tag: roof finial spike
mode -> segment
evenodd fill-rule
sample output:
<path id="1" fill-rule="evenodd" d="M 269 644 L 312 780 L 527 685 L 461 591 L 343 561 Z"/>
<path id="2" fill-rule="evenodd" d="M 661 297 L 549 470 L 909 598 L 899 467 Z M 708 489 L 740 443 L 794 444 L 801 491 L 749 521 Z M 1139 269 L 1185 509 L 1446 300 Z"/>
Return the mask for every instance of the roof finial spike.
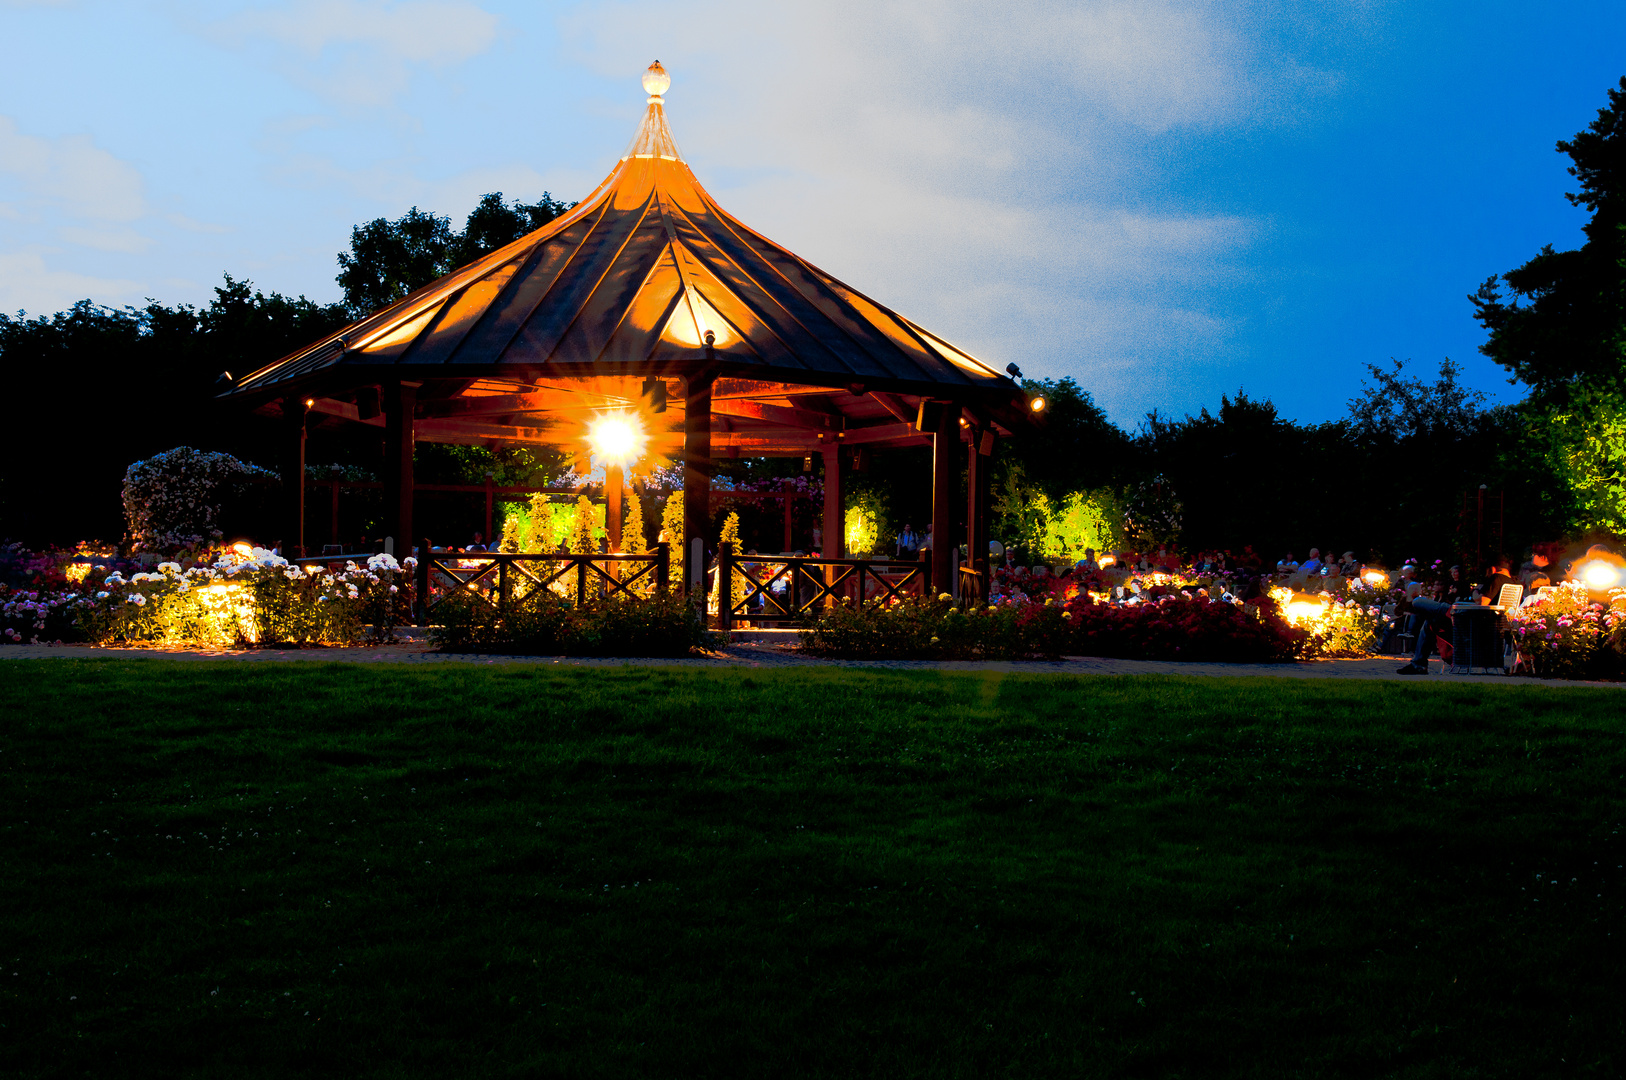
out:
<path id="1" fill-rule="evenodd" d="M 646 70 L 642 78 L 643 87 L 649 95 L 649 103 L 659 103 L 669 86 L 671 81 L 669 76 L 657 59 Z"/>

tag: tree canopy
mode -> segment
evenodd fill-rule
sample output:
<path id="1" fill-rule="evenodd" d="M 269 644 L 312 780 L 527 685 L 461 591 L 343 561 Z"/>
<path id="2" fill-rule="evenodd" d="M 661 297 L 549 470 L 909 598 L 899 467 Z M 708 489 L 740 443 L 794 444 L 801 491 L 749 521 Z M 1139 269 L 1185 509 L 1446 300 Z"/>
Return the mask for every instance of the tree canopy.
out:
<path id="1" fill-rule="evenodd" d="M 557 201 L 547 191 L 536 203 L 505 202 L 501 192 L 486 194 L 469 214 L 462 231 L 453 231 L 449 217 L 421 211 L 416 205 L 395 221 L 381 217 L 353 228 L 349 251 L 339 253 L 337 281 L 344 291 L 344 303 L 353 318 L 360 319 L 400 299 L 415 290 L 548 224 L 575 204 Z"/>
<path id="2" fill-rule="evenodd" d="M 1578 250 L 1557 251 L 1549 244 L 1522 266 L 1484 282 L 1470 299 L 1488 336 L 1480 351 L 1507 369 L 1515 379 L 1530 386 L 1534 400 L 1562 404 L 1576 385 L 1619 387 L 1626 372 L 1626 76 L 1608 93 L 1608 104 L 1589 127 L 1570 140 L 1558 141 L 1557 150 L 1573 160 L 1568 172 L 1579 181 L 1579 190 L 1565 196 L 1571 203 L 1593 214 L 1584 229 L 1587 240 Z M 1504 298 L 1501 282 L 1510 290 Z"/>

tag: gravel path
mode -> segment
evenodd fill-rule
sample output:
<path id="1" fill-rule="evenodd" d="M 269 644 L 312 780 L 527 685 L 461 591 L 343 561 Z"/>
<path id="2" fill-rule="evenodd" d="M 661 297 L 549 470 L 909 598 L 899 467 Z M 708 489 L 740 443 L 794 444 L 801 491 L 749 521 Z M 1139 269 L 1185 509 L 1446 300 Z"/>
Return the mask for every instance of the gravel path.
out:
<path id="1" fill-rule="evenodd" d="M 1323 660 L 1284 664 L 1224 664 L 1067 657 L 1057 661 L 859 661 L 820 659 L 778 644 L 734 643 L 721 651 L 701 657 L 608 659 L 436 653 L 423 642 L 405 642 L 393 645 L 366 647 L 221 651 L 127 647 L 0 645 L 0 659 L 157 659 L 262 663 L 293 662 L 552 664 L 580 666 L 644 666 L 710 668 L 826 667 L 1058 673 L 1080 675 L 1268 676 L 1272 677 L 1380 679 L 1417 684 L 1468 682 L 1500 686 L 1582 686 L 1619 689 L 1624 683 L 1586 683 L 1518 677 L 1444 674 L 1438 660 L 1432 662 L 1430 677 L 1396 675 L 1403 660 L 1395 657 L 1349 660 Z"/>

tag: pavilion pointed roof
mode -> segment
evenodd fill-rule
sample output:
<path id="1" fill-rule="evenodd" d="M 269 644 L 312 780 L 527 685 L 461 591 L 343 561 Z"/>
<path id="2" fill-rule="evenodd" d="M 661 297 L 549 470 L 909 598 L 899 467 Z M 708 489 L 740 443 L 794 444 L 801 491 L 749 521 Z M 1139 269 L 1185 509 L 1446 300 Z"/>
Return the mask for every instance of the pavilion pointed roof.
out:
<path id="1" fill-rule="evenodd" d="M 1015 391 L 1003 374 L 761 235 L 719 207 L 682 158 L 667 126 L 662 95 L 669 81 L 657 63 L 645 78 L 651 97 L 639 132 L 607 178 L 575 207 L 540 230 L 447 275 L 373 315 L 243 378 L 233 392 L 262 396 L 298 386 L 394 377 L 408 379 L 599 376 L 674 373 L 704 356 L 717 376 L 836 387 L 859 384 L 916 395 L 958 396 L 969 390 Z"/>

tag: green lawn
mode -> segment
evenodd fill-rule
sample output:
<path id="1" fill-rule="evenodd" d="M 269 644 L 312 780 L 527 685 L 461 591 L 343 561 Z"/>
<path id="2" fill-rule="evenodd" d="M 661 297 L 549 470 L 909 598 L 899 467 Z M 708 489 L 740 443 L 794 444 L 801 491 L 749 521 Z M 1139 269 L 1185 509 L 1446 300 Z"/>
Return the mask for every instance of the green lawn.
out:
<path id="1" fill-rule="evenodd" d="M 1626 820 L 1626 695 L 1604 690 L 1261 679 L 1096 678 L 813 669 L 760 672 L 506 666 L 98 661 L 0 661 L 0 1072 L 6 1075 L 383 1076 L 1614 1076 L 1626 1069 L 1622 822 Z"/>

